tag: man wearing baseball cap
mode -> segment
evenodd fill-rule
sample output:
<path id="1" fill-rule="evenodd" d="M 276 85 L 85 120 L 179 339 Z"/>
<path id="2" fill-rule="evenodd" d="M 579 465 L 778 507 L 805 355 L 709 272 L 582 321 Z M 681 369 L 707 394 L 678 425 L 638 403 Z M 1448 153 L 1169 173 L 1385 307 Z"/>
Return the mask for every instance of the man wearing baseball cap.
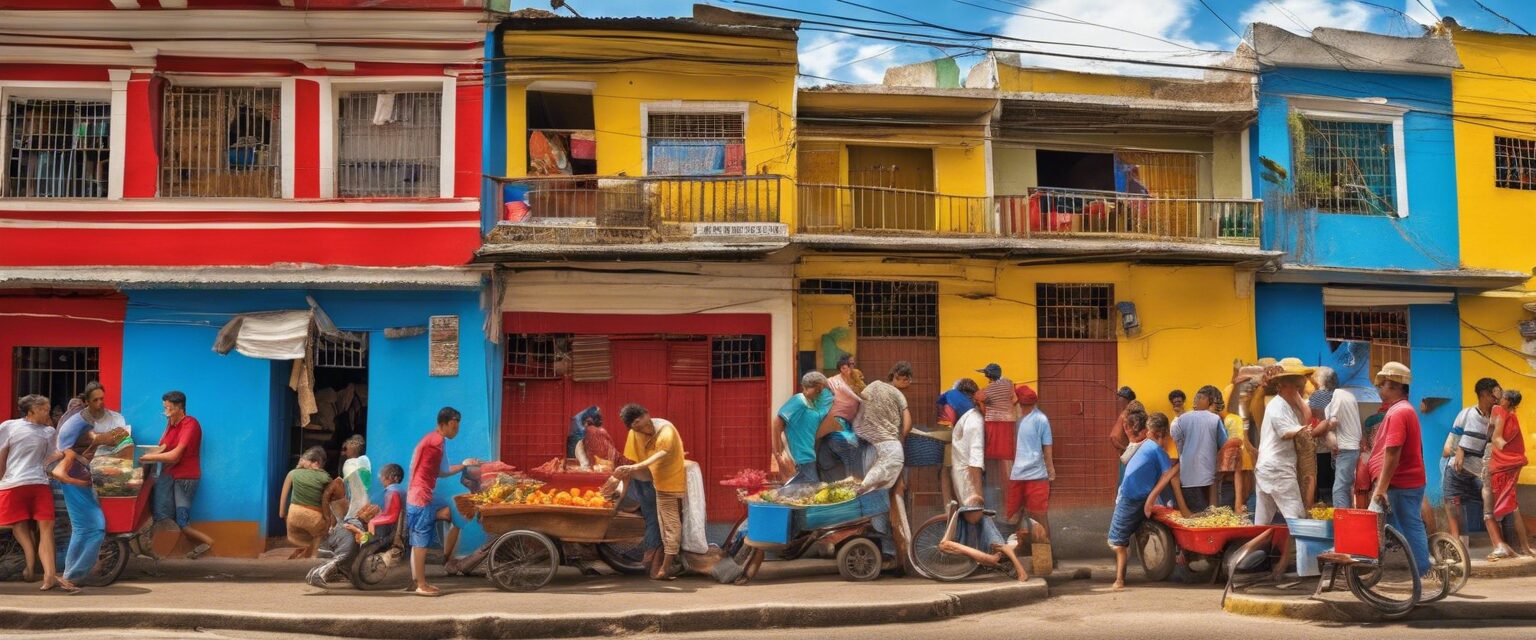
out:
<path id="1" fill-rule="evenodd" d="M 1047 416 L 1037 408 L 1038 394 L 1028 385 L 1020 384 L 1014 388 L 1021 417 L 1017 425 L 1015 450 L 1006 490 L 1005 513 L 1008 520 L 1017 523 L 1021 531 L 1030 531 L 1030 519 L 1040 521 L 1044 536 L 1035 542 L 1049 544 L 1049 531 L 1047 515 L 1050 493 L 1050 483 L 1056 476 L 1052 451 L 1052 436 Z"/>
<path id="2" fill-rule="evenodd" d="M 1367 469 L 1374 480 L 1370 501 L 1371 509 L 1379 512 L 1388 507 L 1387 521 L 1403 534 L 1413 554 L 1419 575 L 1427 574 L 1431 564 L 1426 529 L 1420 509 L 1426 482 L 1419 417 L 1409 399 L 1412 375 L 1409 367 L 1397 362 L 1387 362 L 1374 378 L 1382 401 L 1384 416 L 1375 433 Z"/>

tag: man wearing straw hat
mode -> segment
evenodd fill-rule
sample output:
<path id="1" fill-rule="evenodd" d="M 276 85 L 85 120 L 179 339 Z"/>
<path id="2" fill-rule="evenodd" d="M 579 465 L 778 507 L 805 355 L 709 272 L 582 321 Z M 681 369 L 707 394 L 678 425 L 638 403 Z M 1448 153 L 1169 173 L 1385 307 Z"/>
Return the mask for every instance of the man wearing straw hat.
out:
<path id="1" fill-rule="evenodd" d="M 1418 414 L 1408 400 L 1412 375 L 1409 367 L 1397 362 L 1387 362 L 1375 377 L 1385 415 L 1372 439 L 1373 443 L 1367 469 L 1374 480 L 1369 504 L 1376 512 L 1388 507 L 1387 521 L 1403 534 L 1412 552 L 1420 575 L 1427 573 L 1431 565 L 1425 524 L 1420 509 L 1426 483 L 1421 431 Z"/>
<path id="2" fill-rule="evenodd" d="M 1287 518 L 1306 518 L 1306 510 L 1298 483 L 1297 454 L 1293 441 L 1304 429 L 1309 413 L 1302 395 L 1306 379 L 1313 373 L 1313 369 L 1302 365 L 1299 360 L 1288 358 L 1266 371 L 1268 381 L 1276 388 L 1276 395 L 1268 401 L 1263 414 L 1260 440 L 1255 468 L 1257 495 L 1255 524 L 1266 525 L 1273 523 L 1277 514 Z"/>

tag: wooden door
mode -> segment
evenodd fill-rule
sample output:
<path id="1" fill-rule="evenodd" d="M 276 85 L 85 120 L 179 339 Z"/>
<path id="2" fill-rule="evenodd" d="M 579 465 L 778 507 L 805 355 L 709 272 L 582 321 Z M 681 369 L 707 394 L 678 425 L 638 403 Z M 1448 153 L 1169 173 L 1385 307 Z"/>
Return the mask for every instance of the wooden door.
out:
<path id="1" fill-rule="evenodd" d="M 869 230 L 933 230 L 935 226 L 934 170 L 933 151 L 927 148 L 850 146 L 848 150 L 849 185 L 854 187 L 852 197 L 855 228 Z"/>
<path id="2" fill-rule="evenodd" d="M 1040 410 L 1049 418 L 1053 437 L 1053 455 L 1058 476 L 1052 487 L 1052 505 L 1101 507 L 1113 505 L 1118 481 L 1118 453 L 1106 437 L 1116 417 L 1115 394 L 1117 387 L 1117 343 L 1113 341 L 1060 341 L 1040 340 L 1038 349 Z"/>

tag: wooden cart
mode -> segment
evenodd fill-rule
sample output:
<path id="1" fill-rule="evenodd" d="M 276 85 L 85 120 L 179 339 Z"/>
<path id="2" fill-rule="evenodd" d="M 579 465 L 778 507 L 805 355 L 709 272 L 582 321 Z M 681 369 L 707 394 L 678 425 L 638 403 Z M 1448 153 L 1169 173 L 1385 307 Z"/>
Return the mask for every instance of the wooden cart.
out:
<path id="1" fill-rule="evenodd" d="M 467 519 L 478 518 L 485 532 L 491 537 L 487 576 L 499 589 L 510 591 L 532 591 L 543 587 L 553 578 L 560 565 L 571 563 L 571 545 L 592 545 L 600 558 L 621 573 L 636 574 L 644 572 L 639 547 L 645 532 L 644 520 L 638 515 L 618 512 L 617 507 L 599 508 L 569 506 L 504 504 L 478 505 L 469 500 L 467 494 L 455 497 L 456 507 Z"/>

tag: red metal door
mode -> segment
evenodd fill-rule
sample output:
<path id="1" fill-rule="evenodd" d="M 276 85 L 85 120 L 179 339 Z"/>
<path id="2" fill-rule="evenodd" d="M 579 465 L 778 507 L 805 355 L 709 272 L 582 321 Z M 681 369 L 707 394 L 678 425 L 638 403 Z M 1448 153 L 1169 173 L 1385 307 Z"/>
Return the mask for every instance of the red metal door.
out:
<path id="1" fill-rule="evenodd" d="M 613 379 L 610 386 L 612 402 L 616 405 L 611 416 L 613 427 L 608 429 L 616 444 L 622 449 L 630 431 L 620 422 L 618 412 L 625 404 L 638 403 L 657 417 L 668 418 L 662 412 L 667 410 L 668 385 L 667 380 L 667 345 L 665 341 L 653 339 L 636 340 L 615 339 L 612 344 L 613 366 Z"/>
<path id="2" fill-rule="evenodd" d="M 1052 487 L 1052 503 L 1067 506 L 1111 507 L 1117 490 L 1118 454 L 1107 439 L 1110 426 L 1117 417 L 1114 394 L 1117 387 L 1117 343 L 1110 341 L 1057 341 L 1041 340 L 1038 347 L 1040 408 L 1048 417 L 1052 427 L 1054 460 L 1058 476 Z"/>
<path id="3" fill-rule="evenodd" d="M 556 456 L 562 456 L 569 419 L 565 409 L 565 381 L 561 379 L 506 379 L 504 383 L 501 447 L 500 460 L 524 469 L 532 468 Z"/>
<path id="4" fill-rule="evenodd" d="M 891 367 L 898 361 L 908 361 L 913 369 L 913 381 L 905 391 L 914 425 L 934 425 L 936 416 L 934 406 L 940 386 L 939 379 L 939 341 L 935 338 L 868 338 L 860 337 L 857 343 L 856 363 L 864 374 L 866 381 L 884 380 Z"/>
<path id="5" fill-rule="evenodd" d="M 769 405 L 767 380 L 743 380 L 713 381 L 709 388 L 709 467 L 705 476 L 708 517 L 711 522 L 732 521 L 744 514 L 744 506 L 738 502 L 734 489 L 718 485 L 719 481 L 730 477 L 742 469 L 768 469 L 770 458 L 768 420 Z"/>

